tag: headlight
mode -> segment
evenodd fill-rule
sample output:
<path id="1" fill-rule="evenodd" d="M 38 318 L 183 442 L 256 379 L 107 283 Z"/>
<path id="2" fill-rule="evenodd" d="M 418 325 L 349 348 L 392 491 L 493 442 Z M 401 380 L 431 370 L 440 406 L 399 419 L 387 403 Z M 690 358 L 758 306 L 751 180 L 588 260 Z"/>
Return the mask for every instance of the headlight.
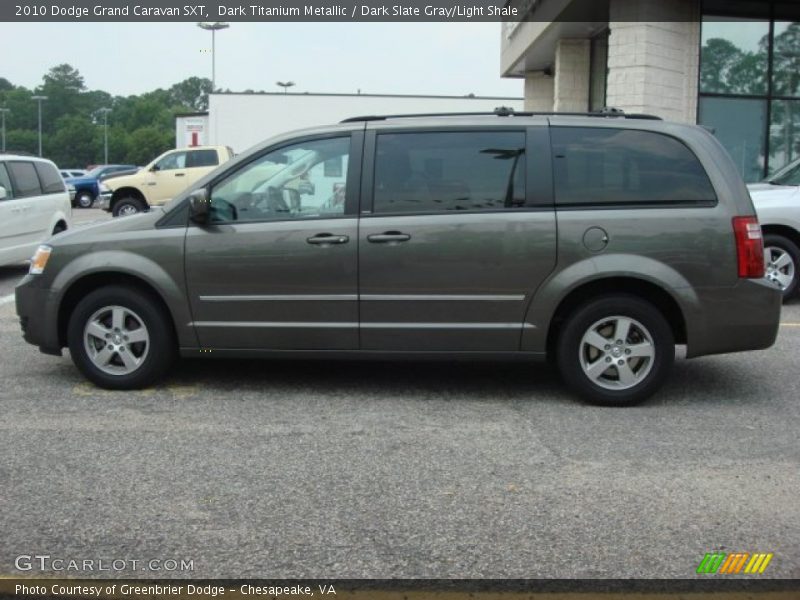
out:
<path id="1" fill-rule="evenodd" d="M 100 183 L 99 186 L 99 192 L 102 193 L 110 193 L 111 189 L 104 183 Z"/>
<path id="2" fill-rule="evenodd" d="M 31 260 L 29 271 L 30 274 L 35 275 L 42 274 L 50 257 L 52 251 L 52 247 L 45 245 L 40 245 L 37 249 Z"/>

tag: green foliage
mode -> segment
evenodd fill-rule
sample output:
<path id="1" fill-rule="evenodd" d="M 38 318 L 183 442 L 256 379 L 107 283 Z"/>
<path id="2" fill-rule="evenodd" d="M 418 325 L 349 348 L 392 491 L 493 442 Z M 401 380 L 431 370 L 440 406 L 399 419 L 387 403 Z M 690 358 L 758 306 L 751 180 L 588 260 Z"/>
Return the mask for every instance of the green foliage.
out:
<path id="1" fill-rule="evenodd" d="M 65 63 L 52 67 L 43 77 L 41 85 L 32 90 L 14 84 L 0 76 L 0 107 L 10 109 L 6 116 L 6 146 L 8 152 L 19 151 L 35 154 L 38 150 L 38 106 L 31 96 L 44 95 L 49 98 L 42 103 L 42 135 L 44 155 L 63 167 L 77 168 L 104 162 L 104 122 L 103 107 L 112 109 L 107 115 L 109 162 L 143 165 L 174 145 L 174 120 L 177 113 L 206 110 L 212 82 L 205 78 L 192 77 L 175 84 L 167 90 L 158 89 L 136 96 L 114 96 L 102 90 L 87 90 L 82 76 L 78 70 Z"/>

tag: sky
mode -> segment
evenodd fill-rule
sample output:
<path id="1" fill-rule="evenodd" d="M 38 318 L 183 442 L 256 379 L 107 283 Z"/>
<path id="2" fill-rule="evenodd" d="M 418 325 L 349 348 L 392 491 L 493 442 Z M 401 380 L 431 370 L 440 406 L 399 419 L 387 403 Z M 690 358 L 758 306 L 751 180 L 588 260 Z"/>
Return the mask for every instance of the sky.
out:
<path id="1" fill-rule="evenodd" d="M 295 81 L 292 92 L 361 93 L 504 96 L 522 97 L 523 80 L 500 78 L 500 23 L 231 23 L 230 28 L 216 33 L 216 85 L 221 89 L 279 91 L 275 81 Z M 0 75 L 15 84 L 31 88 L 41 84 L 42 76 L 53 66 L 66 62 L 81 71 L 88 89 L 100 89 L 115 95 L 129 95 L 166 87 L 192 76 L 211 77 L 211 34 L 190 23 L 4 23 L 0 23 Z"/>

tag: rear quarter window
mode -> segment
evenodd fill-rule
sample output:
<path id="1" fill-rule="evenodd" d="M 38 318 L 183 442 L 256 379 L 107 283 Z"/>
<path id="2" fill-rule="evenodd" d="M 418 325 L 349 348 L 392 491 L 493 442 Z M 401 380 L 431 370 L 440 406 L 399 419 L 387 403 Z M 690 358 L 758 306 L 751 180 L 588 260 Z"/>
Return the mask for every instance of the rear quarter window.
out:
<path id="1" fill-rule="evenodd" d="M 15 197 L 25 197 L 39 195 L 42 193 L 40 182 L 35 168 L 32 162 L 11 161 L 7 163 L 10 174 L 14 181 L 15 193 Z"/>
<path id="2" fill-rule="evenodd" d="M 191 151 L 187 153 L 186 164 L 186 168 L 215 166 L 219 164 L 218 155 L 216 150 L 197 150 L 195 151 Z"/>
<path id="3" fill-rule="evenodd" d="M 64 192 L 66 188 L 62 178 L 54 166 L 48 163 L 38 162 L 34 164 L 39 177 L 43 193 L 47 194 Z"/>
<path id="4" fill-rule="evenodd" d="M 617 206 L 638 205 L 668 206 L 673 205 L 712 205 L 716 203 L 716 195 L 707 174 L 696 156 L 685 144 L 670 136 L 653 132 L 626 129 L 553 127 L 551 131 L 556 205 L 563 207 L 588 207 L 609 208 Z"/>

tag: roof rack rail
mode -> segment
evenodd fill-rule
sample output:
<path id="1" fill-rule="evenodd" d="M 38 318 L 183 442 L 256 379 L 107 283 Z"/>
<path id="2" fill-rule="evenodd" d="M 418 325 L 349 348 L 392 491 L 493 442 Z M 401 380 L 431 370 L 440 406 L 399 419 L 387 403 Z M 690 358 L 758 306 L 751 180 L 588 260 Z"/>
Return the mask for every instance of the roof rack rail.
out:
<path id="1" fill-rule="evenodd" d="M 617 118 L 648 120 L 663 120 L 659 117 L 654 115 L 634 113 L 627 114 L 621 109 L 610 107 L 605 107 L 597 111 L 589 112 L 518 112 L 510 107 L 501 106 L 490 112 L 461 112 L 439 113 L 418 113 L 383 115 L 370 115 L 353 117 L 342 120 L 341 123 L 373 121 L 408 118 L 451 117 L 490 116 L 506 117 L 555 116 L 582 116 L 606 118 L 612 117 Z"/>

